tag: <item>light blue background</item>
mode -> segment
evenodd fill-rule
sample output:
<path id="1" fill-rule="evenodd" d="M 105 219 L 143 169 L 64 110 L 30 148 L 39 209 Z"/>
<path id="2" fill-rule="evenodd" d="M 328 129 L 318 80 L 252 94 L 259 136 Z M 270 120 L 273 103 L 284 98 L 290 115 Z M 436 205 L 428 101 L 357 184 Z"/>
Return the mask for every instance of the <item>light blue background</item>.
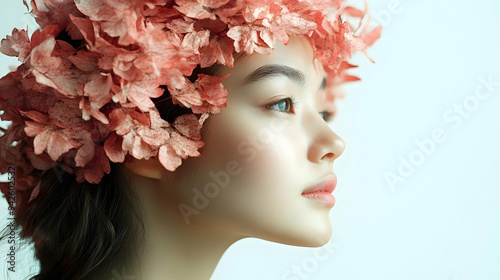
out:
<path id="1" fill-rule="evenodd" d="M 361 66 L 350 72 L 361 77 L 363 81 L 346 85 L 347 97 L 339 103 L 340 112 L 331 127 L 346 141 L 346 152 L 334 163 L 339 185 L 335 191 L 337 202 L 331 213 L 333 236 L 330 242 L 322 248 L 304 248 L 273 243 L 253 238 L 237 242 L 226 251 L 211 280 L 307 280 L 491 280 L 500 279 L 500 139 L 500 86 L 495 86 L 487 99 L 479 100 L 477 108 L 471 108 L 475 89 L 481 85 L 480 76 L 500 83 L 500 2 L 491 0 L 465 1 L 390 1 L 368 0 L 375 21 L 384 26 L 382 37 L 368 52 L 377 64 L 372 64 L 362 55 L 355 55 L 353 62 Z M 418 155 L 419 148 L 415 142 L 431 138 L 435 129 L 443 130 L 445 140 L 413 167 L 413 173 L 391 188 L 385 177 L 388 172 L 396 174 L 403 159 Z M 13 27 L 24 28 L 29 24 L 31 33 L 36 27 L 20 1 L 2 1 L 0 5 L 0 37 L 10 33 Z M 30 250 L 18 254 L 17 261 L 24 271 L 9 273 L 10 279 L 23 279 L 31 266 L 34 273 L 37 269 Z M 458 118 L 453 106 L 468 103 L 468 117 L 461 117 L 461 124 L 445 119 L 444 114 Z M 1 55 L 0 71 L 2 75 L 7 74 L 9 65 L 17 65 L 17 59 Z M 0 249 L 0 278 L 7 280 L 3 254 L 8 250 L 3 243 Z M 5 222 L 6 202 L 2 199 L 0 205 L 2 228 Z M 303 274 L 294 273 L 294 267 L 300 269 Z M 488 93 L 483 86 L 481 93 Z M 360 1 L 350 1 L 357 5 Z"/>

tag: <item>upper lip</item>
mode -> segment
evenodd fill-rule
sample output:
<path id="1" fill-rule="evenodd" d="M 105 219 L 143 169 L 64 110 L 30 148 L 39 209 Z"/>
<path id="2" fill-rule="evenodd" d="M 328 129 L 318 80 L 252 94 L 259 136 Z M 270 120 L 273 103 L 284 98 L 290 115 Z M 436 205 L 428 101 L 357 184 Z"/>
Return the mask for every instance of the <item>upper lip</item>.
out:
<path id="1" fill-rule="evenodd" d="M 337 177 L 334 173 L 330 173 L 318 184 L 304 191 L 302 194 L 317 192 L 327 192 L 331 193 L 335 189 L 337 182 Z"/>

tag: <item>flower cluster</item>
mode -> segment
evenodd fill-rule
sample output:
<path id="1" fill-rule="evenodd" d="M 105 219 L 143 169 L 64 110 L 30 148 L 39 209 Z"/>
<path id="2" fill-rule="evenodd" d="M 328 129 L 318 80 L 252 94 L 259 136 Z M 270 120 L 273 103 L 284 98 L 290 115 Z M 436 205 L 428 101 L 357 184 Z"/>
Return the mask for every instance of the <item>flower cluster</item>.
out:
<path id="1" fill-rule="evenodd" d="M 1 120 L 13 122 L 0 138 L 0 172 L 7 173 L 10 166 L 16 166 L 16 184 L 18 192 L 26 195 L 17 199 L 17 204 L 23 207 L 36 195 L 42 172 L 55 167 L 76 175 L 77 182 L 99 183 L 104 174 L 110 172 L 110 162 L 125 162 L 128 158 L 145 159 L 156 156 L 167 170 L 174 171 L 188 156 L 197 157 L 204 143 L 201 139 L 200 129 L 210 113 L 217 114 L 226 106 L 227 92 L 221 83 L 229 74 L 221 77 L 199 74 L 194 83 L 188 79 L 196 66 L 207 67 L 216 63 L 234 67 L 233 53 L 254 53 L 269 54 L 277 41 L 287 44 L 290 36 L 308 36 L 316 56 L 323 65 L 328 74 L 326 102 L 334 109 L 336 94 L 333 88 L 339 83 L 358 79 L 345 74 L 344 70 L 355 66 L 347 63 L 353 51 L 365 51 L 380 35 L 380 26 L 368 32 L 367 25 L 354 28 L 344 17 L 365 19 L 368 11 L 343 6 L 342 0 L 151 0 L 31 0 L 31 11 L 40 27 L 30 37 L 27 31 L 16 29 L 1 42 L 0 51 L 6 55 L 18 57 L 21 65 L 0 80 L 0 108 L 3 112 Z M 166 85 L 174 104 L 191 109 L 193 113 L 179 116 L 172 124 L 163 120 L 151 99 L 162 96 Z M 0 187 L 6 195 L 8 185 L 4 184 Z"/>

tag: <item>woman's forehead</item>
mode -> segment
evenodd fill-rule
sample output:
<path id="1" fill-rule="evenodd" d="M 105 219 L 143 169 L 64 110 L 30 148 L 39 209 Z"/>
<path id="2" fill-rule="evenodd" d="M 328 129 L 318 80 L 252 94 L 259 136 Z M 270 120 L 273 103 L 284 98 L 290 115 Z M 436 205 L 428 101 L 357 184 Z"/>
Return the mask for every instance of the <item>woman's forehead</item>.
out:
<path id="1" fill-rule="evenodd" d="M 316 75 L 323 77 L 325 73 L 323 66 L 314 56 L 314 52 L 310 42 L 306 37 L 292 36 L 287 45 L 281 43 L 277 43 L 273 51 L 269 54 L 253 53 L 249 55 L 239 56 L 233 67 L 235 68 L 230 68 L 226 66 L 222 67 L 220 75 L 231 73 L 230 77 L 226 79 L 225 83 L 226 85 L 235 83 L 242 84 L 251 73 L 260 68 L 267 65 L 284 65 L 298 70 L 309 75 L 313 70 Z"/>

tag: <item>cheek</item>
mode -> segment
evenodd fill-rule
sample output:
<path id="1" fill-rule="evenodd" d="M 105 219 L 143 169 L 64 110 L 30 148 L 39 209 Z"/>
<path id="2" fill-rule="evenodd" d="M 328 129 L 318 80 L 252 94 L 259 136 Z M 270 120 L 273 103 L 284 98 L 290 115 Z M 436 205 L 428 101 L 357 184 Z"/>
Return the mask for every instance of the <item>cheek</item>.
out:
<path id="1" fill-rule="evenodd" d="M 296 154 L 294 153 L 293 144 L 282 137 L 277 137 L 268 141 L 260 141 L 258 137 L 252 141 L 247 141 L 246 144 L 240 145 L 240 151 L 243 151 L 241 147 L 245 147 L 244 153 L 238 152 L 238 162 L 242 172 L 232 180 L 231 188 L 235 191 L 232 195 L 246 199 L 247 203 L 256 205 L 251 206 L 265 208 L 265 205 L 270 205 L 276 203 L 277 199 L 281 199 L 297 191 L 297 180 L 300 176 L 298 168 Z"/>
<path id="2" fill-rule="evenodd" d="M 292 167 L 291 165 L 293 156 L 292 150 L 289 143 L 284 143 L 283 139 L 270 139 L 272 140 L 261 141 L 257 141 L 253 143 L 249 143 L 246 145 L 240 145 L 240 151 L 244 151 L 246 155 L 242 162 L 242 166 L 244 166 L 247 173 L 253 176 L 277 175 L 290 172 Z"/>
<path id="3" fill-rule="evenodd" d="M 257 203 L 254 207 L 265 205 L 264 201 L 282 196 L 283 187 L 291 192 L 295 192 L 293 183 L 298 175 L 297 153 L 299 144 L 289 140 L 289 136 L 277 132 L 273 133 L 263 125 L 253 124 L 230 126 L 222 126 L 220 122 L 212 137 L 206 142 L 207 150 L 202 154 L 204 166 L 214 171 L 228 170 L 228 162 L 237 163 L 238 174 L 231 177 L 230 184 L 220 194 L 214 202 L 225 204 L 232 200 L 239 202 L 245 201 L 245 204 L 250 205 Z M 210 170 L 206 169 L 203 173 L 207 174 Z M 209 180 L 212 178 L 203 178 Z"/>
<path id="4" fill-rule="evenodd" d="M 209 136 L 206 140 L 206 147 L 203 148 L 206 155 L 210 158 L 211 164 L 220 166 L 225 164 L 230 161 L 236 161 L 246 169 L 265 168 L 274 166 L 281 161 L 285 160 L 290 151 L 284 151 L 280 144 L 284 140 L 282 136 L 267 125 L 270 119 L 260 119 L 250 115 L 246 115 L 241 109 L 236 115 L 232 111 L 226 110 L 224 115 L 218 115 L 213 118 L 210 129 Z"/>
<path id="5" fill-rule="evenodd" d="M 265 210 L 266 206 L 275 205 L 277 201 L 284 200 L 289 201 L 291 195 L 295 199 L 303 182 L 296 179 L 301 179 L 299 156 L 301 152 L 299 137 L 292 137 L 288 130 L 284 130 L 285 126 L 281 126 L 277 124 L 271 125 L 269 118 L 264 119 L 246 115 L 241 110 L 236 114 L 230 114 L 231 110 L 225 110 L 226 115 L 215 115 L 210 126 L 202 156 L 203 163 L 200 167 L 199 182 L 195 185 L 202 185 L 214 179 L 207 175 L 211 171 L 218 172 L 227 171 L 229 162 L 237 163 L 238 174 L 230 176 L 230 183 L 220 191 L 207 210 L 213 214 L 226 216 L 234 214 L 240 217 L 249 214 L 247 212 L 264 214 L 255 209 Z"/>

